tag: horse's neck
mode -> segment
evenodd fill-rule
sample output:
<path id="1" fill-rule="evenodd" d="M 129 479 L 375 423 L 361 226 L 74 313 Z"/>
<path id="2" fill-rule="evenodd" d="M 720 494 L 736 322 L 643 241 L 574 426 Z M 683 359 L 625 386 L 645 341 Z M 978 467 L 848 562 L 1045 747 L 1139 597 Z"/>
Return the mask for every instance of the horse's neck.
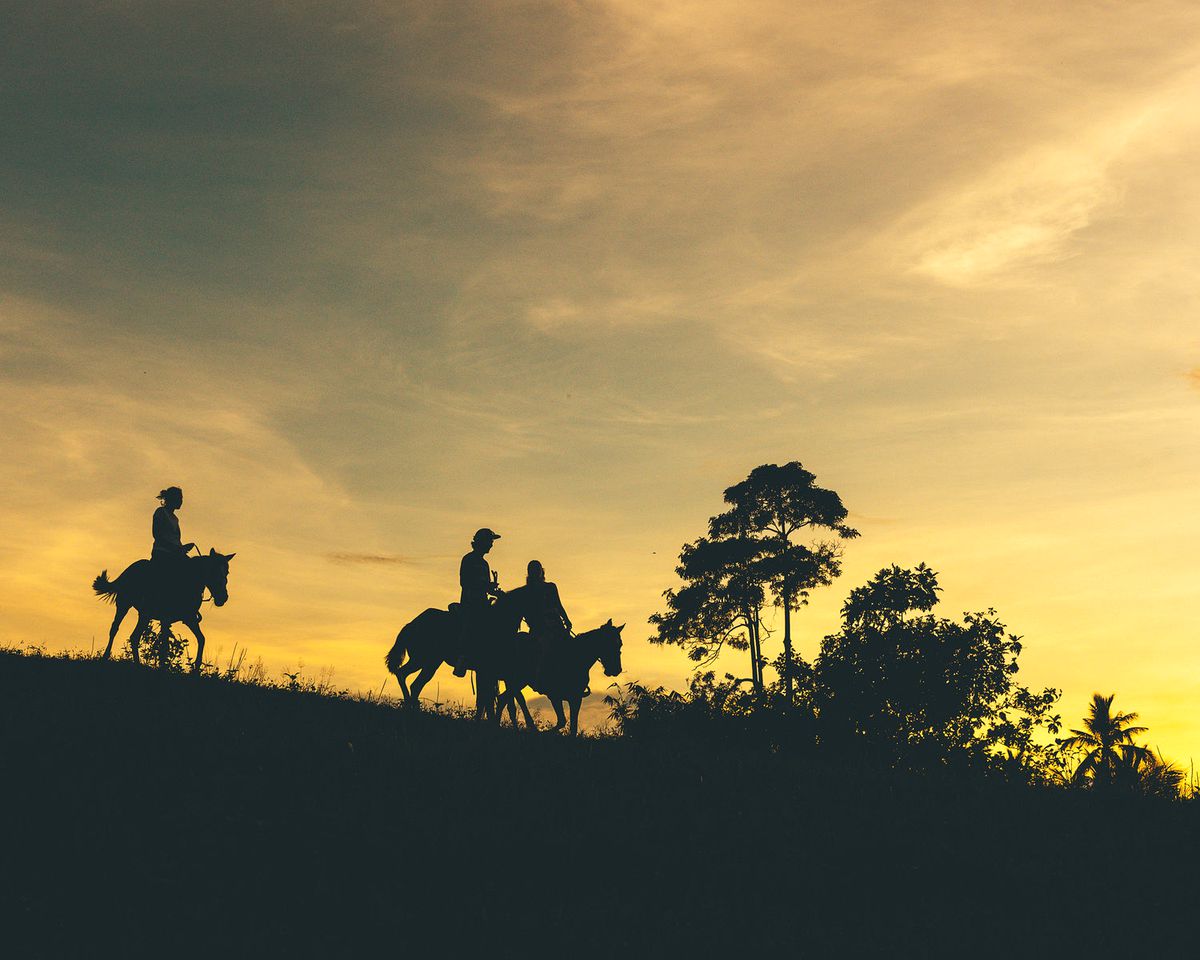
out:
<path id="1" fill-rule="evenodd" d="M 207 587 L 209 568 L 208 557 L 188 557 L 184 565 L 186 582 L 191 586 L 195 587 L 201 591 Z"/>
<path id="2" fill-rule="evenodd" d="M 594 630 L 583 634 L 577 635 L 572 659 L 576 661 L 581 668 L 589 671 L 600 658 L 598 636 L 593 636 Z"/>

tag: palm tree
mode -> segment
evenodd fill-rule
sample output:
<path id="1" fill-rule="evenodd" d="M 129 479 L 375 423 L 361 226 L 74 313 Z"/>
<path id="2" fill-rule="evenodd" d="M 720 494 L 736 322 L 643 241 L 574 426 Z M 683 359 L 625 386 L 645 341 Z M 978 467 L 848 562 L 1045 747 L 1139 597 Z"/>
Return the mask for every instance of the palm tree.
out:
<path id="1" fill-rule="evenodd" d="M 1125 748 L 1117 776 L 1118 782 L 1131 791 L 1144 796 L 1165 799 L 1176 799 L 1180 797 L 1185 774 L 1182 770 L 1151 749 L 1136 746 L 1136 748 Z"/>
<path id="2" fill-rule="evenodd" d="M 1095 692 L 1084 721 L 1085 730 L 1071 729 L 1072 736 L 1063 741 L 1064 748 L 1080 748 L 1088 751 L 1074 773 L 1072 782 L 1079 786 L 1089 782 L 1096 787 L 1109 787 L 1117 777 L 1119 767 L 1136 763 L 1148 749 L 1134 744 L 1134 737 L 1146 732 L 1147 728 L 1130 725 L 1139 717 L 1136 713 L 1113 713 L 1112 706 L 1115 694 L 1105 697 Z"/>

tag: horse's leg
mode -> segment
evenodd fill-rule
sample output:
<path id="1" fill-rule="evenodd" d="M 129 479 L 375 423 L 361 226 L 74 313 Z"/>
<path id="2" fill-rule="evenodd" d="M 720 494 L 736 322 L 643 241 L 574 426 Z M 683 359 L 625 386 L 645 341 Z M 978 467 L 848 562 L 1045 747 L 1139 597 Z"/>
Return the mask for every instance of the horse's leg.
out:
<path id="1" fill-rule="evenodd" d="M 421 691 L 432 678 L 440 664 L 428 665 L 422 667 L 416 680 L 413 682 L 411 690 L 412 699 L 410 703 L 414 707 L 419 706 L 419 700 Z"/>
<path id="2" fill-rule="evenodd" d="M 127 614 L 130 608 L 130 604 L 118 600 L 114 619 L 110 628 L 109 636 L 107 645 L 102 655 L 102 659 L 106 659 L 110 656 L 116 634 L 121 623 Z"/>
<path id="3" fill-rule="evenodd" d="M 139 617 L 134 629 L 130 636 L 130 643 L 132 655 L 135 664 L 141 664 L 139 650 L 141 637 L 147 628 L 150 620 L 150 618 L 139 611 Z"/>
<path id="4" fill-rule="evenodd" d="M 570 736 L 576 736 L 578 731 L 578 715 L 581 703 L 581 697 L 573 697 L 568 701 L 570 710 Z"/>
<path id="5" fill-rule="evenodd" d="M 498 690 L 498 684 L 495 679 L 481 675 L 476 670 L 476 703 L 475 720 L 483 719 L 491 720 L 496 718 L 496 701 Z"/>
<path id="6" fill-rule="evenodd" d="M 527 703 L 522 691 L 519 688 L 515 693 L 516 700 L 519 704 L 525 719 L 527 729 L 532 732 L 536 732 L 538 728 L 528 708 Z M 514 728 L 516 725 L 514 718 Z"/>
<path id="7" fill-rule="evenodd" d="M 511 724 L 514 730 L 518 728 L 516 712 L 515 697 L 519 695 L 518 689 L 506 681 L 504 692 L 498 696 L 496 704 L 496 720 L 498 725 L 502 722 L 503 713 L 507 710 Z"/>
<path id="8" fill-rule="evenodd" d="M 421 668 L 410 660 L 396 669 L 395 675 L 401 687 L 403 696 L 403 702 L 407 705 L 411 698 L 411 693 L 406 681 L 407 676 L 417 671 Z"/>
<path id="9" fill-rule="evenodd" d="M 201 673 L 203 652 L 205 643 L 205 638 L 199 626 L 199 618 L 195 617 L 183 621 L 196 638 L 197 642 L 197 649 L 194 663 L 193 672 L 198 674 Z"/>
<path id="10" fill-rule="evenodd" d="M 563 701 L 556 698 L 551 698 L 550 701 L 556 713 L 556 717 L 555 730 L 561 730 L 567 723 L 563 708 Z"/>

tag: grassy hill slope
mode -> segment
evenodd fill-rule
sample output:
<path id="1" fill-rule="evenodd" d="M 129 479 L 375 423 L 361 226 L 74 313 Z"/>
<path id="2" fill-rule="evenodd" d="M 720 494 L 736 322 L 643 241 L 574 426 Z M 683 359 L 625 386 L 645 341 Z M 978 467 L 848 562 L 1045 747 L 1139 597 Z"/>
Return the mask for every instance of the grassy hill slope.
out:
<path id="1" fill-rule="evenodd" d="M 853 770 L 784 752 L 735 750 L 701 742 L 649 743 L 518 734 L 444 716 L 403 713 L 389 706 L 157 673 L 130 665 L 0 654 L 0 764 L 4 830 L 0 893 L 4 941 L 50 955 L 107 955 L 116 951 L 346 954 L 369 945 L 399 952 L 622 954 L 786 951 L 789 955 L 1073 953 L 1084 946 L 1189 944 L 1199 832 L 1194 804 L 1099 803 L 1093 797 L 984 784 L 940 783 Z"/>

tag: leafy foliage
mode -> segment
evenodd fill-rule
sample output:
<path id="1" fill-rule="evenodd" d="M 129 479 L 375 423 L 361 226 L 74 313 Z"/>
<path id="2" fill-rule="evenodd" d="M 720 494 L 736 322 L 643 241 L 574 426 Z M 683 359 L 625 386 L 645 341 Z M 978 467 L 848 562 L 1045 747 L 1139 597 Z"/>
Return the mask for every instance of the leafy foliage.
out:
<path id="1" fill-rule="evenodd" d="M 747 679 L 738 679 L 727 673 L 720 680 L 712 670 L 694 674 L 685 693 L 660 687 L 650 688 L 637 683 L 614 685 L 615 692 L 604 697 L 616 733 L 626 738 L 669 742 L 679 747 L 691 743 L 712 747 L 717 744 L 736 745 L 740 750 L 773 752 L 785 746 L 792 749 L 815 746 L 816 739 L 811 715 L 781 709 L 777 691 L 756 692 Z"/>
<path id="2" fill-rule="evenodd" d="M 187 639 L 176 635 L 169 627 L 164 627 L 156 621 L 150 621 L 139 637 L 139 648 L 141 655 L 147 664 L 165 670 L 179 672 L 185 668 L 188 649 Z M 132 656 L 132 640 L 128 639 L 125 644 L 127 652 Z"/>
<path id="3" fill-rule="evenodd" d="M 990 610 L 965 614 L 962 623 L 932 615 L 939 589 L 935 572 L 923 564 L 911 570 L 895 566 L 880 571 L 869 583 L 852 591 L 842 610 L 843 630 L 825 638 L 815 669 L 815 697 L 823 728 L 844 744 L 862 743 L 908 761 L 943 762 L 954 755 L 988 755 L 1003 747 L 1018 764 L 1043 764 L 1047 757 L 1035 743 L 1039 728 L 1056 733 L 1060 720 L 1052 711 L 1059 693 L 1051 688 L 1035 694 L 1014 683 L 1021 643 Z"/>
<path id="4" fill-rule="evenodd" d="M 736 650 L 748 650 L 761 625 L 760 614 L 765 601 L 765 584 L 757 565 L 762 555 L 762 545 L 751 538 L 734 536 L 716 540 L 703 538 L 683 547 L 676 573 L 684 583 L 679 589 L 665 591 L 666 612 L 653 614 L 649 622 L 657 629 L 650 642 L 679 645 L 693 661 L 704 664 L 712 662 L 726 644 Z"/>

